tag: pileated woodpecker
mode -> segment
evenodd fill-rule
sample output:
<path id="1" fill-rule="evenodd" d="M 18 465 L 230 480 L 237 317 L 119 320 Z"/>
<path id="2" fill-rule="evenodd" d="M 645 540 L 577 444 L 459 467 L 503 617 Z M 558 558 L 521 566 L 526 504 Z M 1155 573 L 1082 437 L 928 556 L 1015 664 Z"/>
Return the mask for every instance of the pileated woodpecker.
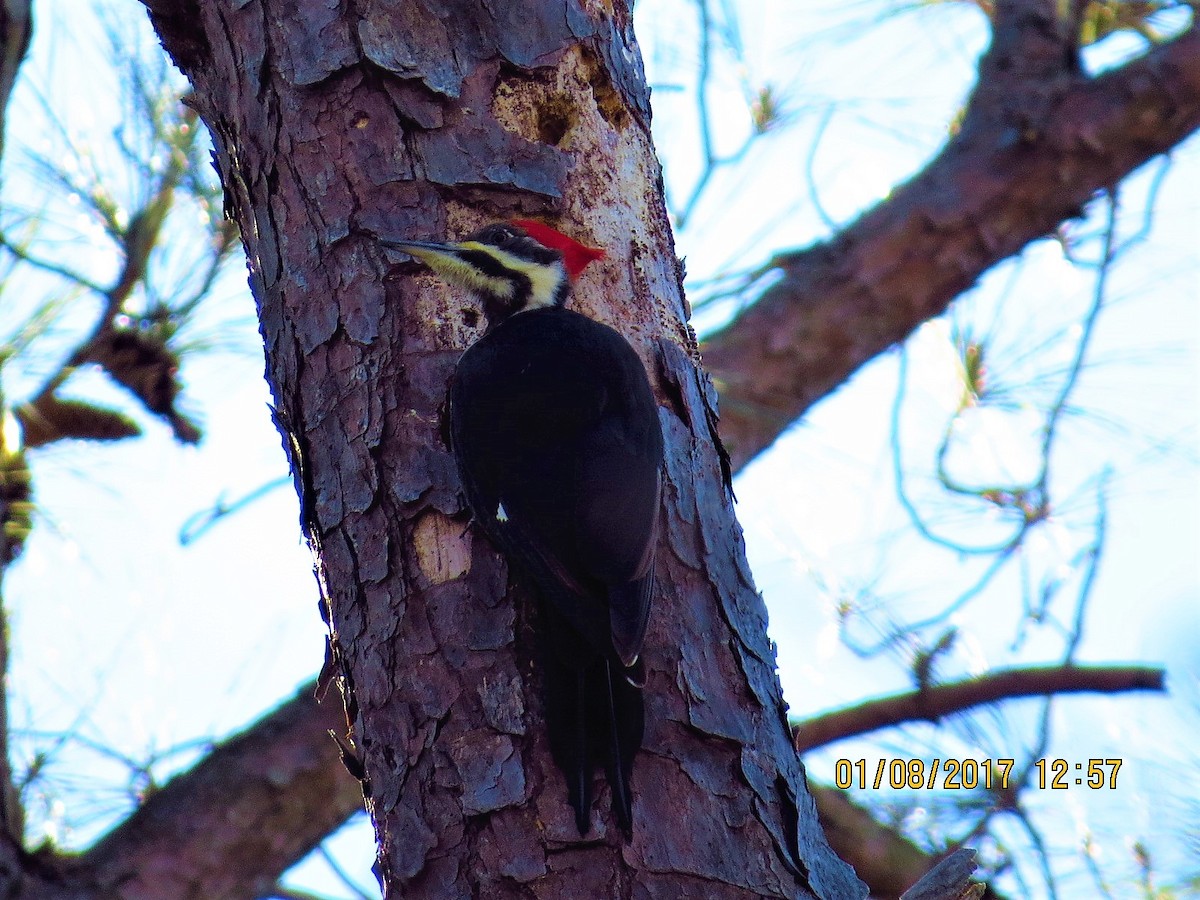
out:
<path id="1" fill-rule="evenodd" d="M 589 832 L 593 769 L 600 762 L 606 767 L 616 819 L 628 838 L 632 825 L 630 775 L 644 727 L 642 648 L 653 592 L 663 444 L 656 404 L 643 364 L 626 339 L 613 329 L 565 307 L 571 283 L 588 264 L 604 254 L 535 221 L 492 224 L 459 243 L 384 242 L 417 258 L 441 278 L 478 296 L 487 318 L 487 331 L 460 357 L 451 392 L 451 440 L 466 498 L 474 516 L 497 546 L 532 578 L 542 599 L 541 624 L 546 719 L 552 754 L 564 775 L 580 836 Z"/>

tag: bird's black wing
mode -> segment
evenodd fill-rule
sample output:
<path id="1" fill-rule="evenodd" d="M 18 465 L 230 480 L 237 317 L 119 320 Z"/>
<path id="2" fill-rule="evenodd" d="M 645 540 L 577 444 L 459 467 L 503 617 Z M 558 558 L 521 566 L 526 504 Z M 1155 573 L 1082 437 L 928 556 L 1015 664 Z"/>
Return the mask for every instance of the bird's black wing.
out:
<path id="1" fill-rule="evenodd" d="M 654 587 L 654 548 L 657 536 L 662 442 L 656 405 L 639 358 L 620 334 L 577 314 L 558 308 L 520 313 L 496 327 L 464 354 L 457 369 L 451 399 L 452 439 L 467 502 L 495 543 L 533 578 L 544 601 L 541 631 L 546 717 L 552 753 L 564 775 L 581 836 L 589 830 L 592 767 L 602 760 L 607 770 L 617 821 L 628 836 L 632 826 L 631 771 L 644 728 L 640 654 Z"/>
<path id="2" fill-rule="evenodd" d="M 644 636 L 653 584 L 654 547 L 657 531 L 662 443 L 656 405 L 639 359 L 624 338 L 611 329 L 568 310 L 552 309 L 519 314 L 504 322 L 469 349 L 459 362 L 451 403 L 452 437 L 466 496 L 473 512 L 494 540 L 535 578 L 542 592 L 594 647 L 627 668 L 636 659 Z"/>

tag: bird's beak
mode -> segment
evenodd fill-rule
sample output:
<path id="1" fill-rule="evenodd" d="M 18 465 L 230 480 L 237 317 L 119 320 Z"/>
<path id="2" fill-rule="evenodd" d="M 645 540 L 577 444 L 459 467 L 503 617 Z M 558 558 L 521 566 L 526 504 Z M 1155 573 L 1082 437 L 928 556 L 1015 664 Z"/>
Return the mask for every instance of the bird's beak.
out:
<path id="1" fill-rule="evenodd" d="M 488 248 L 475 241 L 451 242 L 400 241 L 380 240 L 384 245 L 407 253 L 428 267 L 436 276 L 449 283 L 463 287 L 480 295 L 494 297 L 502 300 L 511 299 L 515 284 L 509 279 L 496 276 L 482 270 L 463 254 L 480 253 L 490 257 L 494 255 Z"/>
<path id="2" fill-rule="evenodd" d="M 443 267 L 449 261 L 457 259 L 458 251 L 462 248 L 459 244 L 451 242 L 399 241 L 381 239 L 380 241 L 384 246 L 400 250 L 419 260 L 436 271 L 440 271 L 439 262 Z"/>
<path id="3" fill-rule="evenodd" d="M 401 241 L 382 240 L 385 246 L 403 251 L 423 264 L 436 275 L 451 283 L 474 288 L 480 277 L 475 269 L 462 259 L 461 252 L 465 249 L 462 243 L 452 242 Z"/>

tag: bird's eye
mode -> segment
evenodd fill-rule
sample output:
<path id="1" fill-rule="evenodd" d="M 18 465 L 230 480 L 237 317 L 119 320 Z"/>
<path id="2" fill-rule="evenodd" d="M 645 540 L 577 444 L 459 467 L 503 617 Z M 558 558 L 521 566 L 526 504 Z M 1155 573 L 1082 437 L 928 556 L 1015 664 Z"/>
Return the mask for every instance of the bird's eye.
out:
<path id="1" fill-rule="evenodd" d="M 478 232 L 475 239 L 494 246 L 502 246 L 514 239 L 515 235 L 511 229 L 501 224 L 492 224 Z"/>
<path id="2" fill-rule="evenodd" d="M 520 239 L 522 235 L 520 231 L 502 223 L 493 223 L 476 232 L 470 239 L 502 248 Z"/>

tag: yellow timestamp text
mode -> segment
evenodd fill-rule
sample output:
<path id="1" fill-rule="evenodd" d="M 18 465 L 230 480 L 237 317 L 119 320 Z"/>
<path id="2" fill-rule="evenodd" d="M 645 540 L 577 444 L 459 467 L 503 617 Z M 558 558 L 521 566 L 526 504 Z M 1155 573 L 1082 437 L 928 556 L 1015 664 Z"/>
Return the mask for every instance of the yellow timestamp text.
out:
<path id="1" fill-rule="evenodd" d="M 954 790 L 1007 790 L 1016 763 L 1014 759 L 1004 758 L 977 760 L 972 758 L 924 759 L 881 758 L 871 770 L 866 759 L 839 759 L 835 762 L 834 783 L 839 788 L 880 789 L 886 787 L 893 789 Z M 1074 763 L 1064 759 L 1043 759 L 1033 761 L 1038 789 L 1064 790 L 1074 786 L 1094 789 L 1115 789 L 1123 760 L 1118 758 L 1092 759 Z"/>
<path id="2" fill-rule="evenodd" d="M 970 758 L 933 759 L 928 761 L 920 759 L 888 759 L 880 758 L 873 772 L 869 772 L 866 759 L 838 759 L 835 764 L 835 785 L 842 790 L 856 786 L 860 789 L 889 787 L 897 790 L 905 788 L 931 790 L 940 787 L 944 790 L 1007 789 L 1011 772 L 1016 760 L 1008 758 L 981 760 Z"/>
<path id="3" fill-rule="evenodd" d="M 1073 763 L 1061 758 L 1054 759 L 1039 759 L 1032 764 L 1036 770 L 1039 789 L 1065 790 L 1073 786 L 1086 787 L 1094 790 L 1105 789 L 1116 790 L 1117 776 L 1123 761 L 1119 758 L 1092 759 Z"/>

